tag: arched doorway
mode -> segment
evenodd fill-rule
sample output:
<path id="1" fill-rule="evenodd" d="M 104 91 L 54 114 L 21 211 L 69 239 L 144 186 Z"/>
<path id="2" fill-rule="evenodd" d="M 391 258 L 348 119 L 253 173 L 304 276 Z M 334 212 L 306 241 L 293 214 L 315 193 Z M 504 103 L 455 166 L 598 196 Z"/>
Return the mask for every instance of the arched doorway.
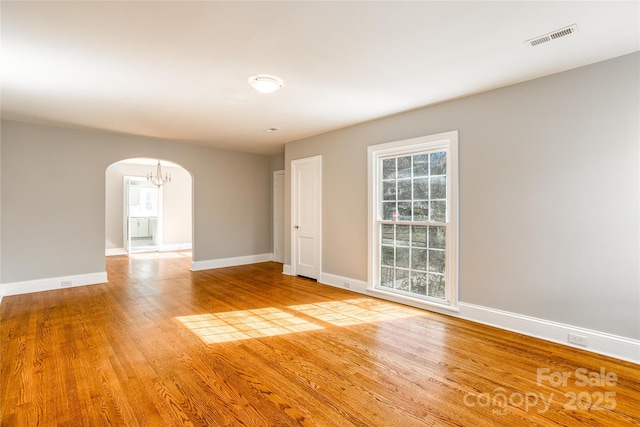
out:
<path id="1" fill-rule="evenodd" d="M 119 161 L 108 166 L 105 173 L 105 256 L 147 252 L 163 252 L 185 250 L 191 250 L 193 245 L 192 202 L 192 175 L 180 165 L 161 159 L 163 173 L 170 173 L 171 181 L 158 190 L 154 185 L 147 185 L 146 176 L 150 173 L 155 173 L 158 160 L 147 158 L 135 158 Z"/>

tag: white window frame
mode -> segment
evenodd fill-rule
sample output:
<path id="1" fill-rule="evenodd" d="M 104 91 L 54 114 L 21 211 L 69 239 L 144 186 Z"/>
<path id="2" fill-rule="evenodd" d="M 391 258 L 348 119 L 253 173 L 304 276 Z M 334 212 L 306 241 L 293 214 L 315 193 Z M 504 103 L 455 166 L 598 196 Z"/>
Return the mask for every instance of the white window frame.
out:
<path id="1" fill-rule="evenodd" d="M 382 297 L 420 307 L 444 309 L 458 311 L 458 259 L 459 255 L 458 234 L 458 131 L 451 131 L 442 133 L 369 146 L 368 151 L 368 240 L 369 244 L 368 271 L 368 291 L 378 294 Z M 445 281 L 445 296 L 444 300 L 416 298 L 383 290 L 376 286 L 380 279 L 380 270 L 381 238 L 380 234 L 382 190 L 381 179 L 382 172 L 381 167 L 383 158 L 415 154 L 421 151 L 447 151 L 447 217 Z"/>

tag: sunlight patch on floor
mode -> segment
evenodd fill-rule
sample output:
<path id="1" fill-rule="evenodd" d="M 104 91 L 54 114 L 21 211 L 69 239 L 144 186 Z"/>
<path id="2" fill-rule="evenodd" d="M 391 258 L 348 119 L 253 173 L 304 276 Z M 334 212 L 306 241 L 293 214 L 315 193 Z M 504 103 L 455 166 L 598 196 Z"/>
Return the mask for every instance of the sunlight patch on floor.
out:
<path id="1" fill-rule="evenodd" d="M 368 298 L 358 298 L 349 300 L 321 302 L 294 306 L 289 306 L 288 308 L 298 311 L 304 314 L 332 324 L 338 326 L 347 326 L 365 323 L 399 319 L 416 316 L 420 314 L 416 309 L 400 306 L 396 304 L 389 303 Z"/>
<path id="2" fill-rule="evenodd" d="M 295 333 L 323 329 L 323 327 L 306 321 L 291 314 L 275 308 L 263 308 L 249 310 L 185 316 L 175 318 L 198 336 L 206 344 L 210 344 Z"/>

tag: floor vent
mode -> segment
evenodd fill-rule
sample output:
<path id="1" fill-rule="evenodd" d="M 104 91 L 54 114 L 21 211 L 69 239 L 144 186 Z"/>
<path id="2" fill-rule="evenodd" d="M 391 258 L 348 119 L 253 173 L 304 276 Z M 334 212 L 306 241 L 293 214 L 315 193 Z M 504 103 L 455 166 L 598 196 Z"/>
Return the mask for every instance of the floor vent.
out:
<path id="1" fill-rule="evenodd" d="M 535 46 L 549 42 L 556 39 L 570 35 L 578 31 L 577 25 L 572 25 L 555 31 L 532 39 L 525 41 L 525 44 L 529 46 Z"/>

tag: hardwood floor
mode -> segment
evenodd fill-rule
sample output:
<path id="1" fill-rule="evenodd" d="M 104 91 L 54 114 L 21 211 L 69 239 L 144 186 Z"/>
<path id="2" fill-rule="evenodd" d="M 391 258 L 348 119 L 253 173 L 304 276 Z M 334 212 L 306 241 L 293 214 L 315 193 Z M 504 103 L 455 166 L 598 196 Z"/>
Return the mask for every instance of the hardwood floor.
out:
<path id="1" fill-rule="evenodd" d="M 190 257 L 175 252 L 157 260 L 146 255 L 107 258 L 109 283 L 4 298 L 0 309 L 2 354 L 0 395 L 3 426 L 114 426 L 401 426 L 588 425 L 619 426 L 640 424 L 640 366 L 465 321 L 374 299 L 304 279 L 282 275 L 282 264 L 268 263 L 196 272 L 189 271 Z"/>

